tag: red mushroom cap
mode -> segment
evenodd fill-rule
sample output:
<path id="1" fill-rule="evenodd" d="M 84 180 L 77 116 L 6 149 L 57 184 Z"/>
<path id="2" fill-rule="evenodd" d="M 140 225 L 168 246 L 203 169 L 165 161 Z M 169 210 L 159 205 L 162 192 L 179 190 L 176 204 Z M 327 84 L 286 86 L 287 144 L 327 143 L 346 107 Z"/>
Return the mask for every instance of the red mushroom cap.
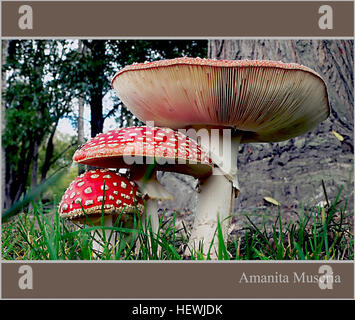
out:
<path id="1" fill-rule="evenodd" d="M 140 126 L 112 130 L 98 135 L 90 140 L 74 153 L 73 160 L 76 162 L 98 167 L 111 168 L 129 168 L 133 165 L 137 164 L 139 165 L 148 163 L 148 158 L 157 160 L 157 170 L 178 172 L 188 174 L 197 177 L 209 176 L 212 172 L 212 163 L 207 154 L 198 146 L 196 142 L 183 134 L 168 128 L 164 128 Z M 125 162 L 124 156 L 134 156 L 136 161 L 135 164 Z"/>
<path id="2" fill-rule="evenodd" d="M 85 215 L 82 208 L 89 217 L 93 217 L 97 216 L 101 217 L 102 213 L 103 199 L 104 201 L 104 215 L 119 215 L 123 210 L 125 214 L 138 211 L 141 215 L 143 211 L 143 202 L 142 195 L 139 193 L 137 185 L 126 177 L 107 169 L 97 169 L 88 171 L 73 180 L 65 192 L 59 205 L 59 214 L 62 219 L 78 220 L 85 219 Z M 105 193 L 105 199 L 102 198 Z"/>
<path id="3" fill-rule="evenodd" d="M 326 86 L 321 77 L 310 68 L 294 63 L 285 63 L 278 61 L 252 60 L 220 60 L 193 58 L 178 58 L 170 60 L 164 60 L 130 65 L 118 71 L 111 81 L 112 85 L 122 102 L 142 121 L 154 121 L 156 126 L 166 126 L 174 129 L 190 127 L 199 128 L 218 128 L 225 127 L 239 130 L 238 134 L 243 133 L 241 143 L 254 142 L 282 141 L 302 134 L 310 130 L 330 115 L 330 109 Z"/>

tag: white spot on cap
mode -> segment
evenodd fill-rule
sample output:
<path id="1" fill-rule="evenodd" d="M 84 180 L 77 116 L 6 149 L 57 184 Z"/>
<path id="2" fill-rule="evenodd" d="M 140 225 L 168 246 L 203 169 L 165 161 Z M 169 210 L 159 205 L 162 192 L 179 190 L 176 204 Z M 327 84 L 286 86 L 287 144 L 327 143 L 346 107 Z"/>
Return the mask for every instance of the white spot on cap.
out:
<path id="1" fill-rule="evenodd" d="M 71 199 L 74 198 L 75 194 L 75 192 L 74 192 L 72 193 L 71 193 L 70 197 Z"/>
<path id="2" fill-rule="evenodd" d="M 85 182 L 83 181 L 78 183 L 78 187 L 79 187 L 83 186 Z"/>
<path id="3" fill-rule="evenodd" d="M 92 192 L 92 191 L 91 187 L 89 187 L 85 189 L 84 192 L 86 194 L 88 194 Z"/>
<path id="4" fill-rule="evenodd" d="M 75 201 L 75 203 L 80 204 L 80 202 L 83 200 L 81 198 L 77 198 Z"/>
<path id="5" fill-rule="evenodd" d="M 124 198 L 128 200 L 130 200 L 130 196 L 125 194 L 121 193 L 122 198 Z"/>
<path id="6" fill-rule="evenodd" d="M 116 186 L 117 186 L 117 182 L 113 182 L 113 185 Z"/>
<path id="7" fill-rule="evenodd" d="M 122 181 L 121 183 L 121 187 L 124 188 L 128 187 L 127 186 L 127 184 Z"/>
<path id="8" fill-rule="evenodd" d="M 85 205 L 90 205 L 94 204 L 94 201 L 92 200 L 87 200 L 86 202 L 85 200 Z"/>
<path id="9" fill-rule="evenodd" d="M 105 190 L 109 190 L 109 188 L 106 184 L 105 186 Z M 104 189 L 104 185 L 102 185 L 101 188 L 102 191 Z"/>
<path id="10" fill-rule="evenodd" d="M 123 202 L 121 200 L 117 200 L 116 203 L 118 205 L 119 205 Z"/>
<path id="11" fill-rule="evenodd" d="M 107 175 L 103 176 L 103 178 L 111 178 L 111 176 L 110 175 Z"/>
<path id="12" fill-rule="evenodd" d="M 94 179 L 99 177 L 99 175 L 98 174 L 95 174 L 91 175 L 91 178 L 95 178 Z"/>
<path id="13" fill-rule="evenodd" d="M 68 208 L 68 204 L 65 203 L 64 205 L 63 203 L 62 210 L 66 211 Z"/>

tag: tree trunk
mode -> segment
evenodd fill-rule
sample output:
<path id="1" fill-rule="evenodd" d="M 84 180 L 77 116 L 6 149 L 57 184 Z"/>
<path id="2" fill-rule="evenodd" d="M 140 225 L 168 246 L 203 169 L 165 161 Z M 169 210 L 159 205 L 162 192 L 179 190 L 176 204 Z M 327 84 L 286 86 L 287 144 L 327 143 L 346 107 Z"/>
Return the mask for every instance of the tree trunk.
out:
<path id="1" fill-rule="evenodd" d="M 34 145 L 33 156 L 32 161 L 31 174 L 31 178 L 30 189 L 33 190 L 37 185 L 38 167 L 38 160 L 39 146 L 39 142 L 35 140 Z"/>
<path id="2" fill-rule="evenodd" d="M 90 104 L 91 114 L 91 137 L 95 137 L 98 134 L 103 132 L 103 108 L 102 101 L 103 97 L 102 92 L 97 91 L 93 93 L 92 92 Z"/>
<path id="3" fill-rule="evenodd" d="M 47 142 L 46 150 L 45 154 L 45 158 L 41 169 L 41 183 L 43 183 L 46 179 L 48 172 L 50 168 L 53 163 L 52 160 L 54 152 L 54 141 L 53 143 L 54 137 L 58 123 L 58 121 L 54 124 Z"/>
<path id="4" fill-rule="evenodd" d="M 105 74 L 105 68 L 106 54 L 105 41 L 99 40 L 94 40 L 90 43 L 86 42 L 83 43 L 90 49 L 91 58 L 92 58 L 91 68 L 89 71 L 89 79 L 91 87 L 90 96 L 91 123 L 91 137 L 94 137 L 98 134 L 103 132 L 103 125 L 104 121 L 103 112 L 103 95 L 104 81 L 106 81 Z"/>
<path id="5" fill-rule="evenodd" d="M 29 136 L 28 138 L 30 142 L 28 147 L 25 147 L 27 141 L 22 141 L 23 147 L 21 148 L 20 157 L 20 161 L 16 170 L 9 169 L 10 175 L 9 179 L 7 179 L 7 185 L 9 185 L 9 200 L 10 198 L 9 206 L 15 203 L 20 199 L 21 195 L 26 192 L 26 182 L 30 168 L 31 162 L 33 158 L 35 144 L 34 142 L 35 140 L 33 136 Z M 7 165 L 11 168 L 11 163 Z"/>
<path id="6" fill-rule="evenodd" d="M 239 175 L 241 190 L 238 200 L 237 209 L 242 210 L 254 207 L 260 207 L 264 205 L 263 197 L 270 196 L 279 201 L 285 210 L 298 207 L 303 203 L 306 207 L 315 205 L 325 199 L 322 187 L 322 180 L 324 180 L 328 196 L 333 200 L 341 185 L 344 185 L 343 197 L 349 196 L 349 207 L 353 206 L 352 164 L 353 154 L 353 65 L 353 40 L 210 40 L 208 52 L 210 58 L 223 59 L 247 59 L 280 60 L 284 62 L 295 62 L 312 68 L 324 79 L 327 84 L 331 108 L 331 116 L 310 132 L 284 142 L 263 144 L 259 143 L 247 144 L 242 146 L 238 157 Z M 333 130 L 339 133 L 344 137 L 343 141 L 338 140 L 332 132 Z"/>
<path id="7" fill-rule="evenodd" d="M 85 143 L 84 132 L 84 99 L 81 97 L 79 97 L 78 102 L 78 147 L 79 147 Z M 84 57 L 86 53 L 86 47 L 80 39 L 79 42 L 79 46 L 78 51 L 81 52 Z M 81 164 L 78 164 L 78 175 L 82 174 L 85 170 L 85 166 Z"/>
<path id="8" fill-rule="evenodd" d="M 78 105 L 79 110 L 78 113 L 78 144 L 79 146 L 83 144 L 85 142 L 84 135 L 84 103 L 82 98 L 79 98 Z"/>
<path id="9" fill-rule="evenodd" d="M 1 209 L 5 208 L 6 210 L 8 201 L 6 199 L 5 187 L 6 185 L 6 154 L 5 149 L 1 143 L 1 145 L 1 185 L 2 185 L 1 192 Z M 1 65 L 3 66 L 6 62 L 7 61 L 8 49 L 9 41 L 7 40 L 2 40 L 2 58 Z M 5 117 L 4 119 L 5 111 L 5 101 L 6 100 L 2 99 L 1 112 L 1 132 L 4 132 L 5 126 Z M 6 74 L 4 73 L 0 73 L 2 74 L 1 81 L 1 91 L 2 95 L 3 95 L 6 89 Z"/>
<path id="10" fill-rule="evenodd" d="M 33 190 L 37 186 L 38 170 L 38 155 L 41 142 L 42 138 L 42 134 L 46 133 L 37 131 L 34 136 L 34 147 L 33 152 L 31 172 L 30 189 Z M 36 91 L 34 98 L 34 102 L 40 100 L 39 98 L 42 93 L 43 83 L 41 77 L 43 73 L 43 67 L 39 62 L 35 67 L 35 83 L 37 84 Z M 45 107 L 43 104 L 40 104 L 38 112 L 38 118 L 40 122 L 43 118 Z M 44 48 L 43 44 L 38 47 L 36 54 L 39 60 L 43 56 Z"/>

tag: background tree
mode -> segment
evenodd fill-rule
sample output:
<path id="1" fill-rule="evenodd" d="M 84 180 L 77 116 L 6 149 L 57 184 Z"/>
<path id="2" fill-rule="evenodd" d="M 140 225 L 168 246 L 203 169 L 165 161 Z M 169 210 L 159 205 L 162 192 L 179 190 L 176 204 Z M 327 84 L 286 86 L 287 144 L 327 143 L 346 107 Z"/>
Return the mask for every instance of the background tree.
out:
<path id="1" fill-rule="evenodd" d="M 324 200 L 321 180 L 323 179 L 330 195 L 335 195 L 342 184 L 352 196 L 353 194 L 352 175 L 353 157 L 354 94 L 353 89 L 353 40 L 210 40 L 208 48 L 209 57 L 219 59 L 260 59 L 299 63 L 314 69 L 326 81 L 331 107 L 331 114 L 329 118 L 310 132 L 301 136 L 284 142 L 265 144 L 247 144 L 242 147 L 239 156 L 240 179 L 244 186 L 240 193 L 238 206 L 243 208 L 263 205 L 263 196 L 270 196 L 276 199 L 285 206 L 293 207 L 302 202 L 306 205 L 315 204 Z M 343 141 L 338 140 L 333 131 L 341 134 Z M 349 204 L 352 208 L 352 200 Z"/>
<path id="2" fill-rule="evenodd" d="M 0 163 L 1 171 L 1 201 L 3 202 L 5 201 L 5 197 L 6 171 L 6 152 L 3 143 L 1 143 L 1 165 Z M 4 65 L 6 64 L 8 52 L 8 47 L 9 41 L 7 40 L 2 40 L 1 43 L 2 43 L 2 47 L 1 64 Z M 1 98 L 1 132 L 3 133 L 5 129 L 5 121 L 4 117 L 6 109 L 5 106 L 5 100 Z M 1 78 L 1 92 L 3 96 L 6 89 L 6 73 L 2 71 Z"/>
<path id="3" fill-rule="evenodd" d="M 74 93 L 64 80 L 62 67 L 65 63 L 66 47 L 66 41 L 28 41 L 12 40 L 9 44 L 7 62 L 3 66 L 3 72 L 7 71 L 8 76 L 6 80 L 5 105 L 6 112 L 5 117 L 6 127 L 3 133 L 2 142 L 6 152 L 5 201 L 5 208 L 19 200 L 29 187 L 33 188 L 37 185 L 39 168 L 38 163 L 38 153 L 41 145 L 46 144 L 46 153 L 44 162 L 41 168 L 41 180 L 45 179 L 53 158 L 54 150 L 53 139 L 59 120 L 71 111 L 71 103 Z"/>
<path id="4" fill-rule="evenodd" d="M 78 147 L 83 144 L 84 144 L 85 140 L 84 125 L 84 108 L 85 104 L 84 100 L 82 96 L 81 95 L 78 99 L 78 108 L 77 129 L 77 133 L 78 131 L 77 138 L 77 147 Z M 82 40 L 78 40 L 78 51 L 81 55 L 85 56 L 86 54 L 87 48 L 83 45 Z M 78 166 L 78 175 L 82 174 L 85 170 L 85 166 L 80 164 Z"/>
<path id="5" fill-rule="evenodd" d="M 207 53 L 207 41 L 172 41 L 94 40 L 47 41 L 41 40 L 11 40 L 9 44 L 7 60 L 3 65 L 3 75 L 6 75 L 6 92 L 4 96 L 6 125 L 2 138 L 3 146 L 6 153 L 5 196 L 4 208 L 8 208 L 17 201 L 30 189 L 34 189 L 39 182 L 43 183 L 53 170 L 70 164 L 61 160 L 72 154 L 79 142 L 83 144 L 82 123 L 77 119 L 82 119 L 83 108 L 87 105 L 90 109 L 90 135 L 94 136 L 103 131 L 105 120 L 113 116 L 118 127 L 141 124 L 123 105 L 111 88 L 110 81 L 118 69 L 134 62 L 141 62 L 187 55 L 205 57 Z M 67 145 L 60 144 L 56 135 L 59 122 L 65 117 L 71 119 L 73 126 L 80 131 L 79 137 L 66 141 Z M 75 110 L 80 110 L 79 117 Z"/>
<path id="6" fill-rule="evenodd" d="M 205 57 L 207 53 L 207 41 L 159 40 L 150 41 L 134 40 L 82 40 L 82 45 L 86 50 L 85 55 L 81 55 L 74 67 L 68 74 L 75 75 L 72 79 L 78 79 L 78 82 L 72 84 L 72 88 L 77 87 L 83 97 L 90 107 L 91 118 L 90 123 L 92 138 L 103 131 L 104 123 L 107 118 L 114 116 L 119 127 L 137 125 L 141 123 L 123 105 L 112 90 L 110 81 L 118 69 L 130 64 L 161 59 L 167 59 L 187 55 Z M 104 98 L 107 97 L 114 102 L 105 114 L 104 107 Z"/>

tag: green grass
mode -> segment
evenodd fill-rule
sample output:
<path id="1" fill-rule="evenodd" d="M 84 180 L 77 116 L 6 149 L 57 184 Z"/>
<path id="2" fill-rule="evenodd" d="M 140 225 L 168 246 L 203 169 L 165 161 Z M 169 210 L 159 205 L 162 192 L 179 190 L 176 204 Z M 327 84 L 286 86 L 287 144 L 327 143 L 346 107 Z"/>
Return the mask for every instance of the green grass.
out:
<path id="1" fill-rule="evenodd" d="M 341 188 L 332 203 L 330 203 L 325 192 L 327 203 L 324 207 L 315 206 L 312 210 L 306 211 L 301 208 L 296 222 L 290 222 L 283 228 L 281 208 L 278 208 L 278 216 L 270 232 L 265 228 L 256 226 L 251 219 L 246 215 L 249 225 L 245 230 L 245 234 L 237 240 L 229 244 L 229 249 L 237 259 L 258 260 L 354 260 L 353 215 L 346 215 L 347 201 L 340 201 Z"/>
<path id="2" fill-rule="evenodd" d="M 176 219 L 177 215 L 167 216 L 163 214 L 160 220 L 160 227 L 156 236 L 152 235 L 149 221 L 144 227 L 136 214 L 130 227 L 119 224 L 119 218 L 113 227 L 107 227 L 90 225 L 78 226 L 60 219 L 57 210 L 53 213 L 53 208 L 48 208 L 38 202 L 32 204 L 33 210 L 27 214 L 23 213 L 16 215 L 2 224 L 2 260 L 105 260 L 111 259 L 132 260 L 184 260 L 183 253 L 188 243 L 189 232 L 185 224 L 181 229 L 176 228 Z M 240 230 L 238 238 L 230 239 L 225 246 L 219 223 L 214 236 L 219 240 L 218 259 L 223 260 L 354 260 L 353 214 L 347 214 L 347 200 L 340 200 L 342 188 L 331 203 L 324 189 L 326 201 L 325 207 L 315 207 L 309 210 L 299 209 L 298 220 L 284 224 L 282 220 L 282 213 L 279 207 L 276 219 L 271 228 L 267 229 L 264 223 L 257 226 L 249 216 L 245 215 L 248 225 Z M 92 245 L 94 241 L 99 241 L 103 247 L 102 252 L 94 252 Z M 191 260 L 203 260 L 204 256 L 198 250 L 191 255 Z M 94 237 L 94 233 L 100 235 L 103 228 L 112 231 L 109 236 Z M 112 236 L 117 239 L 115 247 L 109 246 L 109 241 Z M 134 249 L 138 240 L 141 244 L 140 251 L 136 254 Z"/>

